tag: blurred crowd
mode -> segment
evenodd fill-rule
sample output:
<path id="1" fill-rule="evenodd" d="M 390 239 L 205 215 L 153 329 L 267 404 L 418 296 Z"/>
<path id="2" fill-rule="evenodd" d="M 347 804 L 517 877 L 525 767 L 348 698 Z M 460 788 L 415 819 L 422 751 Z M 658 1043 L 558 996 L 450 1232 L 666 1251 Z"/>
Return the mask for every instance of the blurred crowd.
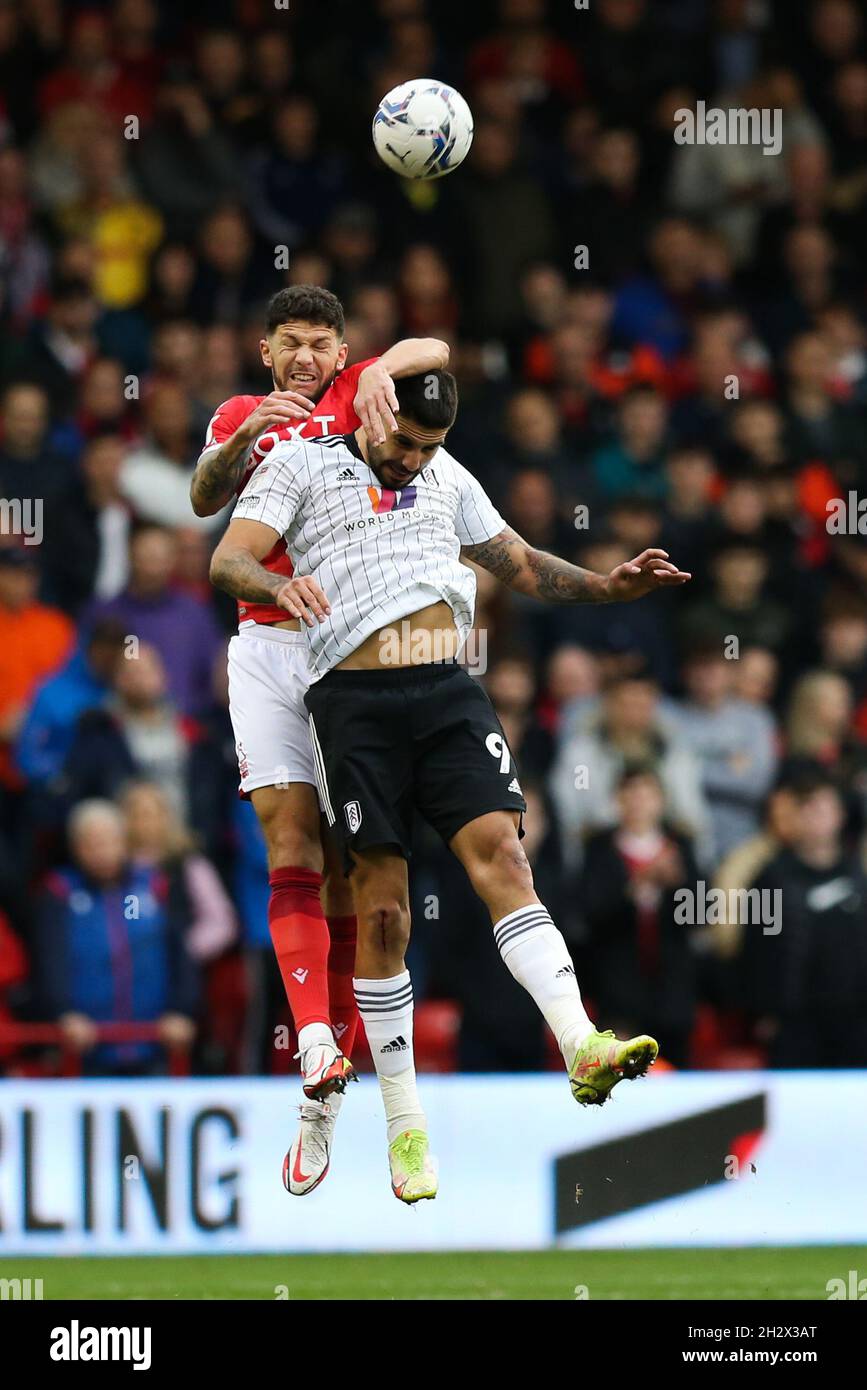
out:
<path id="1" fill-rule="evenodd" d="M 315 3 L 0 0 L 0 1068 L 38 1072 L 53 1059 L 9 1041 L 4 1021 L 56 1019 L 87 1070 L 134 1073 L 161 1068 L 165 1045 L 190 1047 L 197 1071 L 287 1070 L 293 1049 L 272 1046 L 283 1005 L 268 937 L 265 850 L 250 806 L 239 801 L 224 668 L 234 607 L 207 584 L 209 553 L 227 518 L 194 518 L 187 487 L 209 417 L 228 396 L 271 389 L 258 357 L 265 300 L 284 283 L 322 283 L 344 300 L 351 363 L 415 334 L 449 341 L 462 403 L 448 446 L 481 480 L 512 525 L 535 544 L 601 572 L 656 544 L 694 576 L 688 588 L 620 608 L 543 606 L 509 593 L 480 572 L 475 652 L 520 768 L 529 804 L 525 843 L 542 897 L 565 932 L 598 1025 L 656 1034 L 674 1066 L 867 1066 L 867 505 L 867 262 L 867 4 L 848 0 L 594 0 L 587 10 L 543 0 L 380 0 Z M 412 865 L 418 1061 L 428 1069 L 519 1070 L 558 1064 L 532 1005 L 502 968 L 484 913 L 455 862 L 422 825 Z M 464 168 L 434 184 L 402 182 L 377 163 L 369 141 L 372 112 L 387 89 L 422 73 L 456 83 L 475 111 L 475 140 Z M 675 113 L 697 102 L 780 111 L 783 149 L 674 142 Z M 93 1021 L 153 1021 L 155 1042 L 98 1043 Z M 832 499 L 847 501 L 844 526 L 828 527 Z M 727 909 L 701 907 L 715 887 Z"/>

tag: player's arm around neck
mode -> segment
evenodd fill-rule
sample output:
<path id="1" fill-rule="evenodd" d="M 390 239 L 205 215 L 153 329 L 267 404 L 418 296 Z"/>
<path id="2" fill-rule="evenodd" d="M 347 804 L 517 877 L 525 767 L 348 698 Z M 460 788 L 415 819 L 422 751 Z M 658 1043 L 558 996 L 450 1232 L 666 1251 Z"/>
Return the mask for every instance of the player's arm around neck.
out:
<path id="1" fill-rule="evenodd" d="M 644 550 L 638 557 L 617 567 L 606 576 L 582 568 L 531 546 L 508 526 L 497 535 L 482 543 L 462 547 L 462 556 L 490 572 L 503 583 L 516 591 L 548 603 L 606 603 L 636 599 L 657 588 L 677 586 L 691 578 L 668 561 L 667 552 L 655 549 Z"/>
<path id="2" fill-rule="evenodd" d="M 280 539 L 279 533 L 265 523 L 240 518 L 231 522 L 215 550 L 210 563 L 210 579 L 213 584 L 237 599 L 251 603 L 273 603 L 286 610 L 289 617 L 303 620 L 311 628 L 315 621 L 323 621 L 331 612 L 327 598 L 319 585 L 310 577 L 295 577 L 288 579 L 283 575 L 271 573 L 260 563 Z"/>
<path id="3" fill-rule="evenodd" d="M 444 341 L 433 338 L 413 338 L 399 341 L 360 373 L 353 408 L 368 436 L 378 445 L 384 442 L 387 430 L 393 432 L 398 428 L 395 417 L 398 408 L 398 402 L 392 381 L 405 377 L 447 368 L 451 349 Z"/>
<path id="4" fill-rule="evenodd" d="M 445 341 L 434 338 L 410 338 L 397 342 L 378 359 L 378 364 L 386 369 L 390 376 L 396 379 L 429 371 L 444 370 L 448 367 L 450 352 L 449 346 Z"/>

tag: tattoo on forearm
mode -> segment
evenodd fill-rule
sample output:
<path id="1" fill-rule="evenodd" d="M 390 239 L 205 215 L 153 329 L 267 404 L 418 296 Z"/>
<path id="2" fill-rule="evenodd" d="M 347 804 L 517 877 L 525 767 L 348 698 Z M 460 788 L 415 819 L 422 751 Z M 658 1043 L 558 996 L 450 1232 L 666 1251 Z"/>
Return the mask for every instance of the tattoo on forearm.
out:
<path id="1" fill-rule="evenodd" d="M 518 576 L 520 569 L 511 552 L 514 546 L 524 546 L 518 537 L 512 538 L 503 533 L 483 543 L 464 547 L 463 553 L 470 560 L 491 573 L 504 584 L 509 585 Z"/>
<path id="2" fill-rule="evenodd" d="M 194 505 L 225 505 L 235 493 L 243 470 L 245 453 L 243 449 L 233 450 L 230 443 L 200 459 L 196 466 L 191 483 L 190 495 Z"/>
<path id="3" fill-rule="evenodd" d="M 516 590 L 544 601 L 559 603 L 606 602 L 605 584 L 602 576 L 583 569 L 553 555 L 535 549 L 511 528 L 506 528 L 502 533 L 482 543 L 463 547 L 463 555 L 491 573 L 503 583 Z"/>
<path id="4" fill-rule="evenodd" d="M 271 574 L 247 551 L 233 551 L 223 556 L 216 556 L 211 571 L 211 579 L 214 584 L 237 599 L 253 603 L 267 603 L 272 601 L 285 580 L 285 576 Z"/>
<path id="5" fill-rule="evenodd" d="M 599 576 L 545 552 L 529 549 L 527 553 L 527 563 L 535 579 L 534 595 L 545 601 L 566 603 L 603 602 L 604 596 Z"/>

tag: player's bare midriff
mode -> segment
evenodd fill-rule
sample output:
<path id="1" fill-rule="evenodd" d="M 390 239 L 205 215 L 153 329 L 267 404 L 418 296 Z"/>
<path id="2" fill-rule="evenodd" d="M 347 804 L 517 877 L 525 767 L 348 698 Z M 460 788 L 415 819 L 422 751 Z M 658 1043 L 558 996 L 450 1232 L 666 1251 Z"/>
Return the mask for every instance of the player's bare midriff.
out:
<path id="1" fill-rule="evenodd" d="M 456 656 L 460 641 L 450 606 L 445 601 L 439 601 L 382 628 L 373 633 L 353 652 L 337 665 L 337 669 L 389 669 L 427 664 L 431 662 L 452 660 Z"/>

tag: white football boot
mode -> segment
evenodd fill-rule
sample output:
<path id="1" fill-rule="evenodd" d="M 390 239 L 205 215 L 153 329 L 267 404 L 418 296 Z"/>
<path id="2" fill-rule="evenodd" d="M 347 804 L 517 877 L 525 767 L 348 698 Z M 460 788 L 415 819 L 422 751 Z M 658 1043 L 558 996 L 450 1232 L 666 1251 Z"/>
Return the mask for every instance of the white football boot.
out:
<path id="1" fill-rule="evenodd" d="M 287 1191 L 294 1195 L 306 1195 L 314 1190 L 324 1179 L 328 1173 L 333 1132 L 340 1106 L 340 1095 L 329 1101 L 306 1101 L 299 1107 L 301 1119 L 298 1133 L 284 1159 L 283 1168 L 283 1182 Z"/>

